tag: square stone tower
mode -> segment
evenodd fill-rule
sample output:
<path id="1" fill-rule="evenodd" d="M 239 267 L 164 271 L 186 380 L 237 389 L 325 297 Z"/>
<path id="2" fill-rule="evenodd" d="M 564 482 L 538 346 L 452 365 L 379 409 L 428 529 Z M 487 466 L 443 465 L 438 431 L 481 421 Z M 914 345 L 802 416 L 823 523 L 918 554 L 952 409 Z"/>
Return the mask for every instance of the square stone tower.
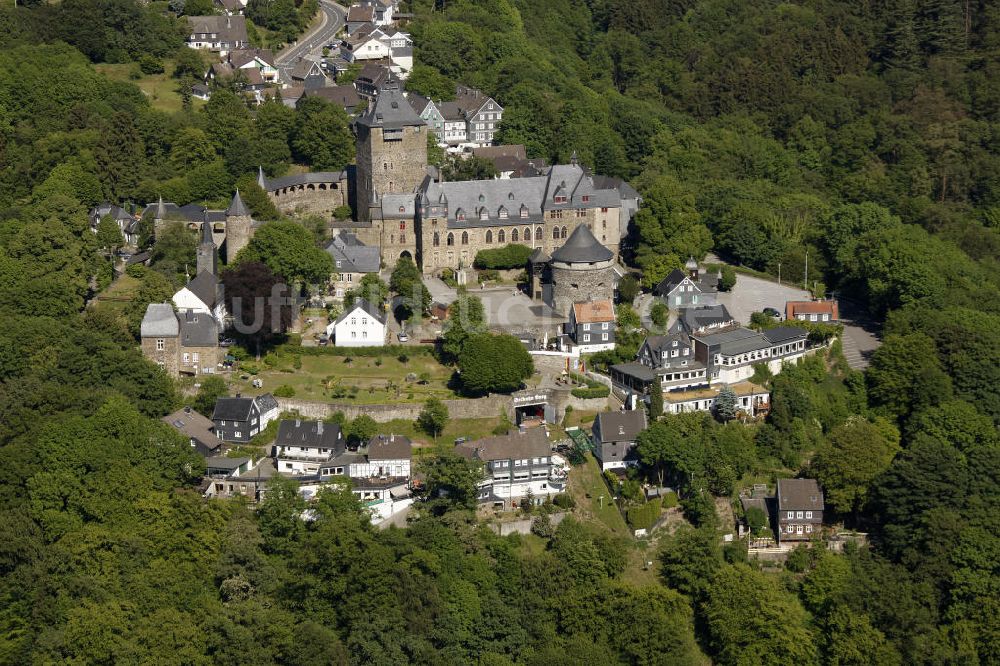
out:
<path id="1" fill-rule="evenodd" d="M 384 84 L 370 109 L 355 121 L 357 148 L 356 198 L 358 221 L 372 220 L 371 208 L 379 205 L 380 198 L 387 194 L 403 194 L 415 192 L 427 175 L 427 127 L 425 121 L 418 116 L 404 96 L 398 82 L 393 80 Z"/>

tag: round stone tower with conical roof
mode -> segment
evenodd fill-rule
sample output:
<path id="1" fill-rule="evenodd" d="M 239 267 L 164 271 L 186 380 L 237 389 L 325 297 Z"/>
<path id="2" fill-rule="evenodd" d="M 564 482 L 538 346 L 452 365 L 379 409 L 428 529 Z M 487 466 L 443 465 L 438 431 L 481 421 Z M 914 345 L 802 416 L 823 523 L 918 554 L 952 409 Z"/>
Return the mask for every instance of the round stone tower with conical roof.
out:
<path id="1" fill-rule="evenodd" d="M 253 223 L 249 209 L 244 203 L 237 189 L 229 207 L 226 211 L 226 264 L 231 264 L 240 250 L 248 244 L 253 232 Z"/>
<path id="2" fill-rule="evenodd" d="M 574 302 L 592 300 L 613 299 L 617 278 L 614 268 L 614 253 L 599 242 L 585 223 L 575 228 L 565 243 L 552 253 L 550 266 L 551 282 L 551 306 L 560 315 L 567 316 Z"/>

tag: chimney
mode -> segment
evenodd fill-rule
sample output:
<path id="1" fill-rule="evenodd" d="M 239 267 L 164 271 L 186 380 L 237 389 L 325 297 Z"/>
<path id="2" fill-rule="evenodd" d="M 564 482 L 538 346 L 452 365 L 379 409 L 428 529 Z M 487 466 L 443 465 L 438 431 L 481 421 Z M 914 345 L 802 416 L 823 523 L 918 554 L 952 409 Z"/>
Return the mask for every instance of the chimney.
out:
<path id="1" fill-rule="evenodd" d="M 300 419 L 296 419 L 295 422 L 295 427 L 297 428 L 301 427 L 301 421 Z"/>
<path id="2" fill-rule="evenodd" d="M 317 424 L 317 435 L 322 435 L 323 433 L 324 424 L 323 421 L 318 421 Z"/>

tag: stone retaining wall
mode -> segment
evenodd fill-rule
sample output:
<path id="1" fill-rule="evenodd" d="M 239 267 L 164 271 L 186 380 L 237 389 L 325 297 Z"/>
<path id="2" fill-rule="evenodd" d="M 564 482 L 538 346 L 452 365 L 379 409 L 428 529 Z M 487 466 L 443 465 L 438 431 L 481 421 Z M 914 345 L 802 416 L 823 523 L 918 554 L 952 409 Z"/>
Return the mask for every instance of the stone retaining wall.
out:
<path id="1" fill-rule="evenodd" d="M 325 419 L 339 411 L 351 420 L 363 414 L 380 423 L 396 420 L 415 420 L 423 408 L 423 403 L 360 404 L 343 402 L 315 402 L 291 398 L 277 398 L 280 411 L 297 411 L 302 417 L 310 419 Z M 498 417 L 502 409 L 512 421 L 514 416 L 512 395 L 492 395 L 483 398 L 443 400 L 451 418 L 462 418 L 477 419 Z M 549 403 L 555 407 L 557 420 L 562 421 L 567 406 L 572 406 L 574 410 L 601 411 L 608 409 L 608 398 L 581 399 L 571 395 L 568 389 L 539 389 L 536 393 L 546 395 Z"/>

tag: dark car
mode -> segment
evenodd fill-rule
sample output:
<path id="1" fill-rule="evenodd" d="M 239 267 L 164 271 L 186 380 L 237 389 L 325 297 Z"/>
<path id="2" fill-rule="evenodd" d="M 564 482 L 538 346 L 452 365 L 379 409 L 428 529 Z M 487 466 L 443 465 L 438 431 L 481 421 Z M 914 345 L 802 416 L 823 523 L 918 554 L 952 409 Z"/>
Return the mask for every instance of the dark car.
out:
<path id="1" fill-rule="evenodd" d="M 765 315 L 775 318 L 781 318 L 781 313 L 777 309 L 769 307 L 765 307 L 762 311 Z"/>

